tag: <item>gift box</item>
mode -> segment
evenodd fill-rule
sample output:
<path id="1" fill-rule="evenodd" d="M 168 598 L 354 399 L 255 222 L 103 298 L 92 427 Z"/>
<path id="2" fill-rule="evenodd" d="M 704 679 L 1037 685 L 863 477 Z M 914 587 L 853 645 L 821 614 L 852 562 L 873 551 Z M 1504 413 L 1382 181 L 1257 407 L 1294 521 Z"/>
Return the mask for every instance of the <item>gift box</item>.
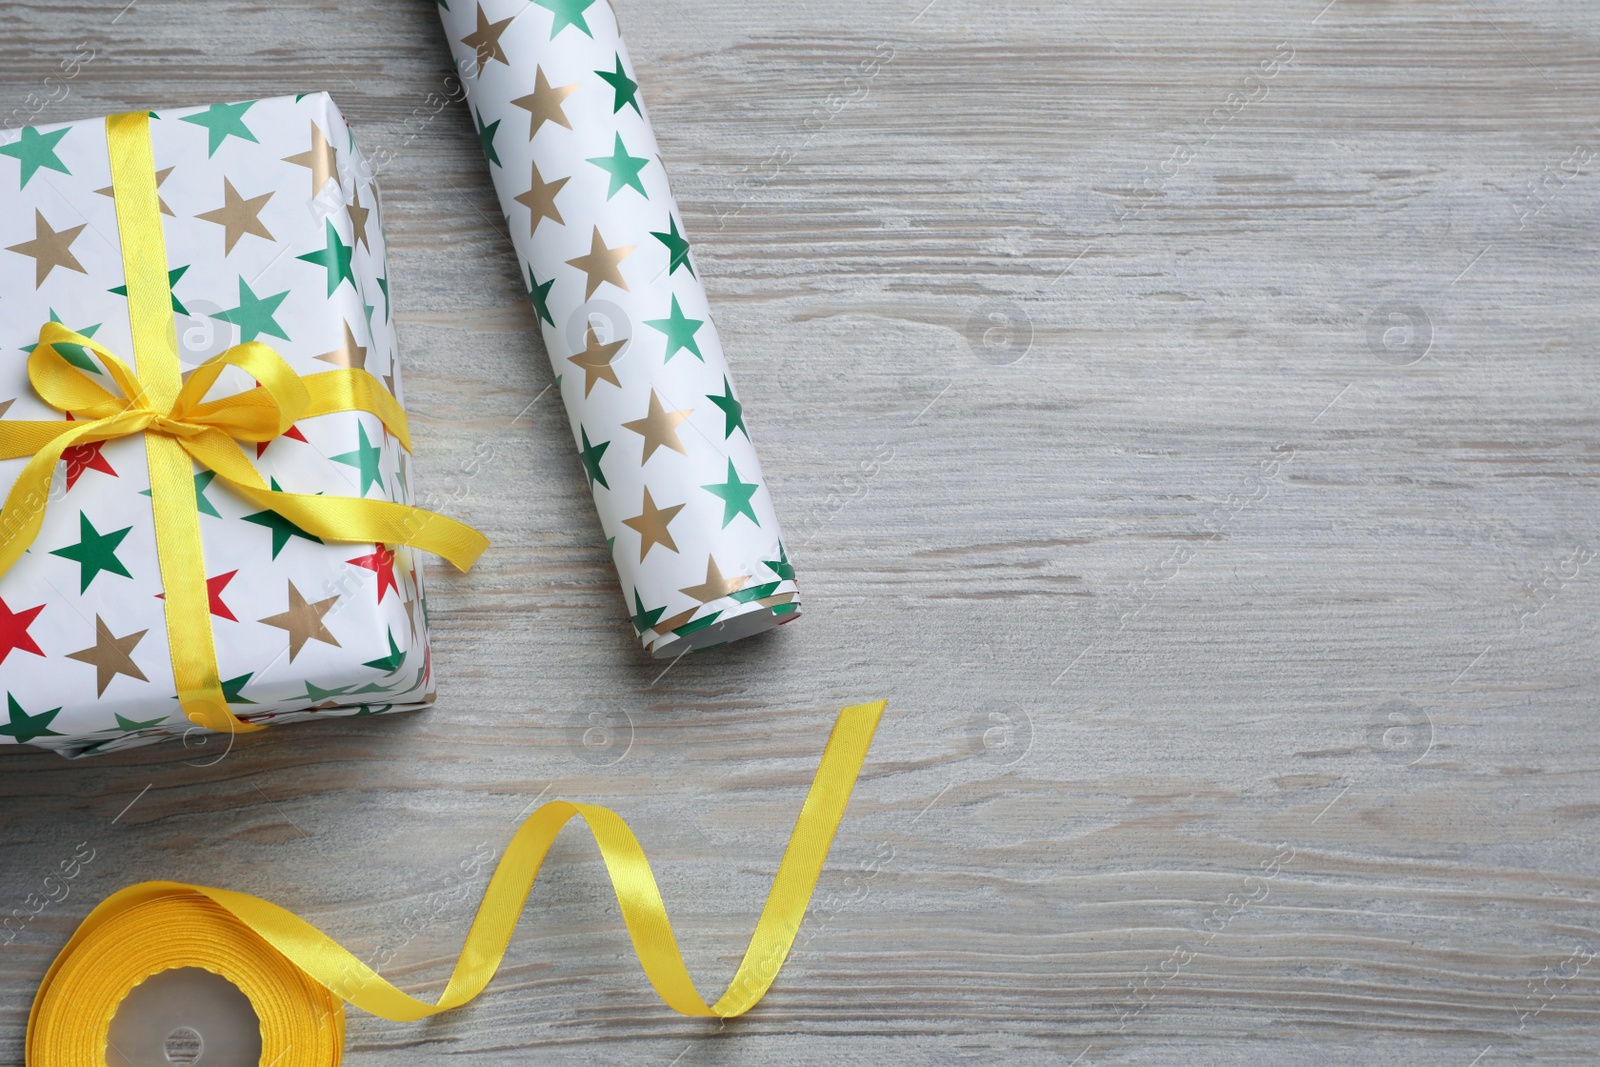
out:
<path id="1" fill-rule="evenodd" d="M 417 490 L 411 476 L 379 192 L 338 107 L 322 93 L 24 128 L 0 133 L 0 351 L 0 449 L 0 490 L 10 489 L 0 521 L 0 565 L 15 558 L 0 580 L 0 743 L 34 745 L 73 755 L 117 749 L 192 731 L 250 730 L 266 723 L 416 709 L 434 699 L 419 544 L 468 564 L 483 543 L 458 523 L 409 506 Z"/>

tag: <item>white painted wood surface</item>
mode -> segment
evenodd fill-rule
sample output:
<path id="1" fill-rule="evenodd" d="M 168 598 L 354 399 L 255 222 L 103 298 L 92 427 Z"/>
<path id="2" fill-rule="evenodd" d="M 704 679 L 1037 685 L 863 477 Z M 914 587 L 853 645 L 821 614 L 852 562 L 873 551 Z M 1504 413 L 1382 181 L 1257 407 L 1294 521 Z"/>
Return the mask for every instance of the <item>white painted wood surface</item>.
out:
<path id="1" fill-rule="evenodd" d="M 1600 1056 L 1596 526 L 1600 7 L 1544 0 L 1048 3 L 616 0 L 803 582 L 808 615 L 792 628 L 661 668 L 633 640 L 467 117 L 438 101 L 449 66 L 431 2 L 29 0 L 0 13 L 0 115 L 19 109 L 82 41 L 96 56 L 35 121 L 327 87 L 382 171 L 420 477 L 497 542 L 470 577 L 430 569 L 441 702 L 432 713 L 274 729 L 224 757 L 164 748 L 70 764 L 48 755 L 8 755 L 0 772 L 0 912 L 10 912 L 79 840 L 97 850 L 72 892 L 0 951 L 0 1062 L 20 1062 L 27 1003 L 50 958 L 93 902 L 130 881 L 163 877 L 247 889 L 297 909 L 413 990 L 438 994 L 482 882 L 457 866 L 499 846 L 536 797 L 614 805 L 646 842 L 693 970 L 710 994 L 732 973 L 837 707 L 883 694 L 891 707 L 789 966 L 760 1009 L 725 1028 L 674 1017 L 639 975 L 591 842 L 574 830 L 558 844 L 498 980 L 477 1004 L 427 1025 L 351 1017 L 350 1065 L 1048 1062 L 1110 1064 L 1588 1064 Z M 471 479 L 458 468 L 485 441 L 494 457 Z"/>

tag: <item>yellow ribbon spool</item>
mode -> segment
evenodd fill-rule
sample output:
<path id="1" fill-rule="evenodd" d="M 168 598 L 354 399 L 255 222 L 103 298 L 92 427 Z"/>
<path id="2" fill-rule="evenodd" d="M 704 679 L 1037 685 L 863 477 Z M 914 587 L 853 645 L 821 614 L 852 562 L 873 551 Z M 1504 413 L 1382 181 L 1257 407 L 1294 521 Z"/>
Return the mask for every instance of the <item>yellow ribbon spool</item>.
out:
<path id="1" fill-rule="evenodd" d="M 342 411 L 365 411 L 378 417 L 408 451 L 411 443 L 404 411 L 366 370 L 343 369 L 301 377 L 270 347 L 257 341 L 238 345 L 202 364 L 182 381 L 147 112 L 108 116 L 106 128 L 137 373 L 102 345 L 55 322 L 45 324 L 28 362 L 29 378 L 41 400 L 75 417 L 73 422 L 0 421 L 0 458 L 30 457 L 0 509 L 0 575 L 19 559 L 41 529 L 54 468 L 69 447 L 141 433 L 145 439 L 159 567 L 165 591 L 165 614 L 175 682 L 182 711 L 197 724 L 215 731 L 246 732 L 263 728 L 234 717 L 220 688 L 192 472 L 198 462 L 255 505 L 274 511 L 323 541 L 402 543 L 440 555 L 465 571 L 489 543 L 476 531 L 443 515 L 387 501 L 273 491 L 237 443 L 270 441 L 302 418 Z M 255 388 L 209 401 L 204 398 L 228 365 L 240 368 L 260 382 Z M 113 393 L 62 354 L 64 345 L 95 353 L 120 393 Z"/>
<path id="2" fill-rule="evenodd" d="M 171 882 L 141 882 L 107 898 L 88 915 L 46 973 L 32 1007 L 26 1042 L 26 1067 L 104 1067 L 110 1023 L 124 997 L 148 976 L 178 967 L 201 967 L 230 980 L 246 994 L 260 1019 L 263 1067 L 336 1067 L 342 1056 L 343 1000 L 386 1020 L 413 1021 L 465 1004 L 481 992 L 495 973 L 550 845 L 567 821 L 580 816 L 596 840 L 642 969 L 665 1004 L 684 1015 L 728 1018 L 742 1014 L 762 999 L 788 955 L 886 703 L 882 701 L 841 710 L 742 961 L 728 988 L 713 1005 L 703 1001 L 687 972 L 648 860 L 622 817 L 603 807 L 556 801 L 541 806 L 518 828 L 492 877 L 441 999 L 432 1005 L 405 994 L 316 928 L 276 905 L 243 893 Z"/>

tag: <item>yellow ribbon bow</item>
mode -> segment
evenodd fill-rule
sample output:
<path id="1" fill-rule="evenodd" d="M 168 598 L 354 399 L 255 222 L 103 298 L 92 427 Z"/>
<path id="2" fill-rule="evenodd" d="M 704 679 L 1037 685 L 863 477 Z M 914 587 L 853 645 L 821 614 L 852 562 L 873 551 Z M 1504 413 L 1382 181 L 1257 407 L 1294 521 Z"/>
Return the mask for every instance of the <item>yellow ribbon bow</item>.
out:
<path id="1" fill-rule="evenodd" d="M 235 718 L 223 695 L 217 666 L 193 477 L 195 462 L 212 471 L 241 495 L 323 540 L 406 544 L 440 555 L 465 571 L 489 543 L 481 534 L 459 522 L 426 510 L 387 501 L 281 492 L 271 488 L 237 442 L 269 442 L 303 418 L 347 410 L 373 413 L 408 451 L 409 433 L 403 409 L 366 370 L 343 369 L 301 377 L 270 346 L 252 341 L 234 347 L 200 365 L 182 381 L 146 112 L 108 116 L 107 134 L 137 372 L 104 347 L 56 322 L 46 323 L 28 362 L 28 377 L 40 399 L 77 421 L 0 422 L 0 458 L 31 457 L 9 492 L 0 515 L 0 575 L 15 563 L 40 532 L 56 464 L 71 447 L 141 433 L 145 442 L 168 635 L 178 697 L 184 713 L 198 725 L 218 731 L 249 731 L 263 728 Z M 207 396 L 229 365 L 255 377 L 257 387 L 208 401 Z M 94 354 L 121 393 L 112 393 L 62 352 L 63 345 Z"/>

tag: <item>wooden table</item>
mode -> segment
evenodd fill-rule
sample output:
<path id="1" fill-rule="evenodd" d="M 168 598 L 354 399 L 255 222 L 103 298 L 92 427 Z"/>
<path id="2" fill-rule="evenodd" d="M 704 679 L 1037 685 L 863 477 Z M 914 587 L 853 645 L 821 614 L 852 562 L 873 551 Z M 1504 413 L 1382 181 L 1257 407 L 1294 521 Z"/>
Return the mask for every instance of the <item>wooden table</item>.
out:
<path id="1" fill-rule="evenodd" d="M 0 17 L 0 113 L 23 106 L 65 54 L 95 53 L 36 121 L 329 88 L 369 152 L 393 152 L 383 180 L 420 480 L 466 488 L 454 510 L 496 541 L 468 578 L 429 562 L 440 701 L 431 713 L 274 729 L 214 762 L 173 745 L 70 764 L 48 754 L 7 755 L 0 777 L 0 909 L 9 909 L 78 840 L 97 849 L 72 895 L 0 952 L 0 1060 L 19 1063 L 28 1001 L 49 960 L 94 901 L 136 879 L 171 878 L 246 889 L 295 908 L 410 989 L 437 995 L 486 875 L 463 874 L 542 796 L 611 804 L 636 827 L 650 853 L 693 971 L 712 995 L 733 971 L 838 706 L 885 695 L 891 706 L 787 969 L 758 1011 L 720 1028 L 670 1014 L 640 977 L 591 840 L 564 835 L 488 996 L 427 1025 L 351 1016 L 350 1065 L 991 1063 L 1587 1065 L 1600 1056 L 1600 805 L 1597 332 L 1600 327 L 1600 7 L 1569 2 L 977 3 L 972 0 L 616 0 L 799 570 L 807 616 L 781 632 L 662 667 L 634 641 L 468 117 L 441 99 L 449 64 L 432 2 L 27 0 Z M 484 442 L 493 455 L 476 478 L 458 468 Z"/>

